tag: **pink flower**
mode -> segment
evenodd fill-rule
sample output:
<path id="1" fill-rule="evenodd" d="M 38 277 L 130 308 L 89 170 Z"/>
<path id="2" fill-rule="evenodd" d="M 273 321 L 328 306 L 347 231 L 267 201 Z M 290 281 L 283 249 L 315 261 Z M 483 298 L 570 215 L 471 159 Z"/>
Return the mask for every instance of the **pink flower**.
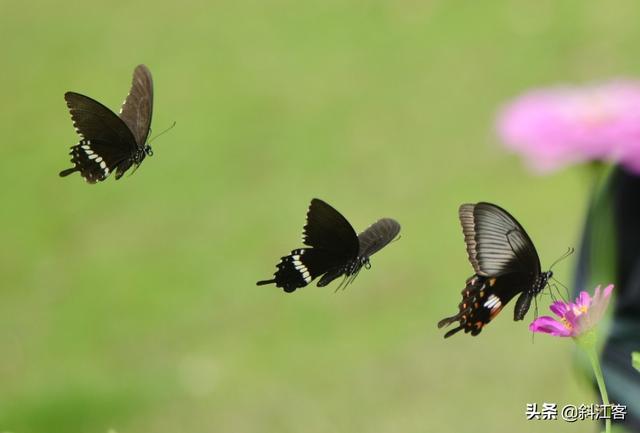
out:
<path id="1" fill-rule="evenodd" d="M 559 319 L 548 316 L 539 317 L 530 324 L 529 328 L 532 332 L 545 333 L 555 336 L 566 337 L 578 337 L 595 326 L 601 319 L 607 307 L 613 287 L 613 285 L 609 285 L 601 293 L 600 286 L 596 287 L 593 299 L 586 291 L 582 291 L 575 302 L 556 301 L 550 307 L 551 311 L 557 315 Z"/>
<path id="2" fill-rule="evenodd" d="M 497 126 L 498 133 L 507 148 L 521 154 L 534 169 L 541 172 L 550 171 L 569 164 L 593 160 L 605 160 L 619 162 L 635 172 L 640 174 L 640 80 L 619 80 L 590 86 L 567 86 L 534 90 L 524 94 L 505 107 L 498 117 Z"/>

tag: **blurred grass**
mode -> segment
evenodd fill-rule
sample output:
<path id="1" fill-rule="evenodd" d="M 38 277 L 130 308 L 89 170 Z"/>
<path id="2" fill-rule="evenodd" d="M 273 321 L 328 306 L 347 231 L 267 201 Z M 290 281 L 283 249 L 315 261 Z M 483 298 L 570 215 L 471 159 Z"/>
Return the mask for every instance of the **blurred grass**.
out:
<path id="1" fill-rule="evenodd" d="M 3 71 L 0 125 L 5 134 L 0 161 L 3 243 L 0 253 L 0 429 L 17 433 L 134 432 L 472 432 L 586 431 L 592 425 L 525 421 L 525 404 L 531 402 L 583 403 L 596 399 L 570 372 L 571 343 L 541 337 L 532 342 L 525 323 L 512 323 L 510 307 L 476 339 L 461 335 L 444 342 L 435 322 L 456 310 L 463 281 L 470 273 L 456 216 L 457 206 L 464 201 L 494 201 L 511 210 L 534 238 L 545 267 L 576 242 L 588 193 L 588 177 L 577 168 L 542 178 L 529 176 L 517 158 L 500 151 L 492 132 L 493 116 L 502 102 L 530 86 L 636 74 L 640 65 L 635 49 L 640 41 L 639 6 L 629 0 L 615 3 L 496 1 L 479 4 L 441 1 L 349 2 L 240 1 L 4 3 L 0 22 Z M 134 176 L 89 187 L 77 177 L 61 180 L 56 172 L 68 166 L 67 147 L 77 142 L 61 95 L 68 89 L 84 93 L 116 110 L 126 94 L 134 65 L 145 62 L 154 74 L 156 96 L 153 129 L 159 132 L 176 120 L 177 127 L 154 142 L 155 153 Z M 323 198 L 340 210 L 359 231 L 381 216 L 392 216 L 403 224 L 402 239 L 372 259 L 373 267 L 343 293 L 311 286 L 291 296 L 254 282 L 271 274 L 279 256 L 298 245 L 308 201 L 313 197 Z M 571 282 L 571 263 L 563 262 L 555 272 L 564 283 Z"/>

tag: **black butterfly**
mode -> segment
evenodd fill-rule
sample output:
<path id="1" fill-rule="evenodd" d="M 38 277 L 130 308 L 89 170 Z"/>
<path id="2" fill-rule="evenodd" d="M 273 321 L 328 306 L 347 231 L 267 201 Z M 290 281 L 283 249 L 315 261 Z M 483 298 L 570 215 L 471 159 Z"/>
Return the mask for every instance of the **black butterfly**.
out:
<path id="1" fill-rule="evenodd" d="M 441 320 L 438 324 L 439 329 L 458 321 L 460 326 L 445 333 L 445 339 L 463 329 L 474 336 L 480 333 L 484 325 L 490 322 L 513 297 L 520 293 L 514 311 L 514 320 L 522 320 L 528 311 L 532 301 L 546 286 L 548 281 L 553 275 L 551 271 L 542 272 L 539 257 L 531 240 L 520 224 L 505 210 L 493 204 L 480 202 L 476 204 L 462 204 L 459 209 L 459 218 L 462 226 L 469 259 L 476 273 L 466 281 L 466 286 L 462 293 L 463 298 L 457 315 Z"/>
<path id="2" fill-rule="evenodd" d="M 72 92 L 65 93 L 65 99 L 71 115 L 74 126 L 81 139 L 79 143 L 71 148 L 72 162 L 74 167 L 61 171 L 59 176 L 64 177 L 76 171 L 90 184 L 105 180 L 114 170 L 116 179 L 120 178 L 132 165 L 139 166 L 147 155 L 152 156 L 152 149 L 146 142 L 149 133 L 152 115 L 153 93 L 151 73 L 145 65 L 138 65 L 134 71 L 131 89 L 121 108 L 119 116 L 100 103 L 86 96 Z"/>
<path id="3" fill-rule="evenodd" d="M 307 285 L 314 279 L 323 275 L 316 285 L 324 286 L 344 274 L 346 285 L 354 279 L 363 266 L 370 268 L 369 258 L 398 236 L 400 224 L 393 219 L 385 218 L 379 220 L 358 235 L 349 223 L 338 211 L 322 200 L 313 199 L 307 213 L 307 221 L 303 231 L 303 243 L 311 248 L 294 249 L 291 254 L 282 258 L 272 279 L 257 282 L 257 286 L 274 283 L 286 292 L 292 292 Z"/>

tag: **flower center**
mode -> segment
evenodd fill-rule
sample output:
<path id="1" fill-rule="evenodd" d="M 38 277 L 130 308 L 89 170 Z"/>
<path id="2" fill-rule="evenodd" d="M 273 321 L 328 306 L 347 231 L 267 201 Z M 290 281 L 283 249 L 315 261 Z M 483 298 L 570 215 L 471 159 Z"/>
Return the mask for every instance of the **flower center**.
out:
<path id="1" fill-rule="evenodd" d="M 574 305 L 572 308 L 573 312 L 576 317 L 578 317 L 588 312 L 588 306 L 584 305 Z"/>
<path id="2" fill-rule="evenodd" d="M 570 331 L 573 329 L 573 325 L 564 317 L 563 316 L 560 320 L 563 326 Z"/>

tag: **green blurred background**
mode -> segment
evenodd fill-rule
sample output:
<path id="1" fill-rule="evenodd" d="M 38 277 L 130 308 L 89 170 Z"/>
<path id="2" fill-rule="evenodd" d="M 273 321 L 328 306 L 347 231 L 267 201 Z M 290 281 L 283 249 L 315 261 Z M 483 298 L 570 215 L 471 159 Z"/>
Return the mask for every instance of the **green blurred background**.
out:
<path id="1" fill-rule="evenodd" d="M 589 173 L 577 167 L 545 177 L 531 176 L 516 157 L 501 150 L 493 131 L 494 114 L 504 101 L 532 86 L 629 76 L 640 72 L 640 5 L 634 2 L 532 1 L 278 1 L 113 2 L 2 2 L 0 21 L 2 75 L 0 173 L 2 189 L 0 268 L 0 430 L 17 433 L 144 432 L 324 433 L 329 432 L 595 432 L 592 423 L 525 421 L 526 402 L 589 403 L 597 398 L 571 367 L 572 342 L 529 334 L 526 322 L 513 323 L 511 305 L 475 339 L 463 334 L 445 341 L 436 321 L 456 311 L 464 281 L 471 273 L 456 215 L 460 202 L 491 200 L 510 209 L 531 234 L 546 267 L 577 241 L 590 187 Z M 78 175 L 60 180 L 56 172 L 69 166 L 68 147 L 78 142 L 62 97 L 67 90 L 85 93 L 117 111 L 128 90 L 134 66 L 147 63 L 155 80 L 154 133 L 177 121 L 177 127 L 154 142 L 155 154 L 132 176 L 87 186 Z M 313 196 L 329 201 L 360 231 L 382 216 L 395 217 L 403 226 L 401 239 L 373 257 L 372 264 L 346 291 L 310 286 L 288 296 L 274 286 L 256 287 L 255 282 L 271 275 L 280 256 L 299 245 L 306 207 Z M 561 281 L 572 282 L 572 259 L 555 268 Z"/>

